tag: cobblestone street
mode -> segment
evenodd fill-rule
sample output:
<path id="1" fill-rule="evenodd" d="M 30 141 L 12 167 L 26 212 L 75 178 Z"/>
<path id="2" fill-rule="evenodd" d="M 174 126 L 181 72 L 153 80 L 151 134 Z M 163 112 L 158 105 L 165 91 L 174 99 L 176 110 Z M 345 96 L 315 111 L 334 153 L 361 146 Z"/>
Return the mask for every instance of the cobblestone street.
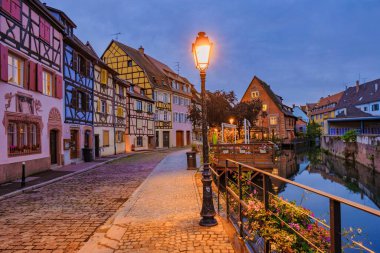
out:
<path id="1" fill-rule="evenodd" d="M 158 164 L 154 171 L 131 197 L 108 222 L 99 228 L 81 250 L 80 253 L 93 252 L 103 253 L 142 252 L 196 252 L 229 253 L 234 251 L 220 219 L 218 226 L 206 228 L 199 226 L 201 201 L 198 194 L 194 175 L 195 171 L 186 170 L 185 151 L 179 151 L 170 154 Z"/>
<path id="2" fill-rule="evenodd" d="M 97 228 L 113 215 L 150 173 L 153 169 L 168 152 L 157 152 L 140 153 L 100 167 L 96 169 L 80 174 L 44 187 L 31 192 L 22 194 L 15 197 L 0 201 L 0 252 L 75 252 L 88 240 Z"/>

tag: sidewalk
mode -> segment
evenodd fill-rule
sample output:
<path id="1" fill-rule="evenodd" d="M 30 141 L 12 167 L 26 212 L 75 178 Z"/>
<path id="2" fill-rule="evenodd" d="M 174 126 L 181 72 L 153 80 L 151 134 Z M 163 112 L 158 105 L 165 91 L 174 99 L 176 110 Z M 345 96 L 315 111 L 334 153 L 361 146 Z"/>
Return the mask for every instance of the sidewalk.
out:
<path id="1" fill-rule="evenodd" d="M 186 150 L 180 150 L 169 155 L 159 163 L 151 174 L 145 181 L 111 218 L 102 226 L 98 229 L 85 245 L 81 248 L 80 252 L 99 252 L 103 253 L 114 252 L 210 252 L 218 253 L 234 251 L 219 219 L 219 225 L 209 228 L 199 226 L 201 202 L 196 187 L 194 179 L 195 171 L 186 171 Z"/>
<path id="2" fill-rule="evenodd" d="M 55 180 L 55 181 L 59 180 L 63 177 L 67 177 L 74 173 L 80 173 L 97 167 L 105 163 L 115 159 L 134 154 L 132 153 L 125 154 L 121 154 L 104 157 L 99 158 L 91 162 L 83 162 L 76 164 L 71 164 L 52 169 L 46 171 L 31 175 L 26 178 L 26 186 L 23 188 L 21 188 L 21 179 L 20 179 L 6 183 L 0 184 L 0 200 L 7 196 L 9 194 L 15 193 L 21 191 L 32 190 L 31 188 L 37 187 L 42 184 Z"/>

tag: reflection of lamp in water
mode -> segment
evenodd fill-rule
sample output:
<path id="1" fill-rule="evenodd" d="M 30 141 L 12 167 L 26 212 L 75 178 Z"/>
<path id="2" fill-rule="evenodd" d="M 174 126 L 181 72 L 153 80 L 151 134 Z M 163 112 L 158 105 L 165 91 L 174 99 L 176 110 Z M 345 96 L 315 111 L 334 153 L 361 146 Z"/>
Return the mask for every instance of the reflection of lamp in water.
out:
<path id="1" fill-rule="evenodd" d="M 258 133 L 256 133 L 255 136 L 256 139 L 258 139 Z"/>
<path id="2" fill-rule="evenodd" d="M 234 123 L 234 119 L 232 118 L 231 119 L 230 117 L 229 122 L 231 125 Z"/>
<path id="3" fill-rule="evenodd" d="M 266 140 L 267 136 L 267 133 L 264 133 L 264 137 Z"/>

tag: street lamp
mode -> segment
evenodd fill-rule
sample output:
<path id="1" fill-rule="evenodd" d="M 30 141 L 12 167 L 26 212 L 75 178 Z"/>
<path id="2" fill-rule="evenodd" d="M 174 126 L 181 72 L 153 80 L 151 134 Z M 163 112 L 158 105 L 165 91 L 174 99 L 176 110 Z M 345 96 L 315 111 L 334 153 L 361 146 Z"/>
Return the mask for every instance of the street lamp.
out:
<path id="1" fill-rule="evenodd" d="M 206 100 L 205 80 L 206 78 L 206 69 L 208 68 L 211 50 L 213 45 L 208 38 L 204 32 L 199 32 L 194 43 L 192 45 L 192 50 L 196 67 L 200 71 L 201 83 L 202 116 L 202 128 L 203 150 L 203 170 L 202 174 L 203 192 L 203 197 L 201 214 L 202 218 L 199 224 L 202 226 L 206 226 L 208 227 L 217 225 L 217 221 L 214 217 L 216 213 L 214 207 L 212 193 L 212 180 L 210 170 L 209 158 L 208 137 L 207 133 Z"/>

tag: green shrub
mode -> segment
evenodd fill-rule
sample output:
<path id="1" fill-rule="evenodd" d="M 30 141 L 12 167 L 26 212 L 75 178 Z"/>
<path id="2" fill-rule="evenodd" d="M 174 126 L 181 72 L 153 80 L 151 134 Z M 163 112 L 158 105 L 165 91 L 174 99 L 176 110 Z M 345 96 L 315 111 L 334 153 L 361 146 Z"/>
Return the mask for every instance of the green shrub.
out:
<path id="1" fill-rule="evenodd" d="M 357 131 L 353 129 L 348 131 L 342 136 L 341 135 L 341 139 L 345 142 L 356 142 L 357 136 Z"/>

